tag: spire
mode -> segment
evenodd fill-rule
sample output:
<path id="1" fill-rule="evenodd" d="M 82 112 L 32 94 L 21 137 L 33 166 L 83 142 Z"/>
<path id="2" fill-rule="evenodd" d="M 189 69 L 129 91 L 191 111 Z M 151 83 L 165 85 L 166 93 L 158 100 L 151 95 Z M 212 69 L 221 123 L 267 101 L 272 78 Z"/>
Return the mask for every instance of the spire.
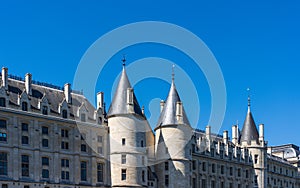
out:
<path id="1" fill-rule="evenodd" d="M 128 88 L 132 88 L 132 87 L 127 76 L 127 74 L 125 68 L 125 64 L 126 60 L 123 58 L 122 60 L 123 64 L 123 68 L 121 76 L 117 87 L 112 101 L 107 115 L 110 116 L 132 113 L 132 112 L 129 112 L 127 106 L 127 99 L 128 91 L 127 93 Z M 137 114 L 143 116 L 142 111 L 134 93 L 133 91 L 133 112 L 135 114 Z"/>
<path id="2" fill-rule="evenodd" d="M 251 103 L 250 92 L 250 88 L 247 88 L 248 94 L 248 112 L 250 112 Z"/>
<path id="3" fill-rule="evenodd" d="M 181 117 L 182 115 L 182 121 L 178 121 L 176 113 L 176 108 L 177 104 L 183 105 L 182 104 L 176 88 L 174 81 L 174 66 L 173 64 L 172 73 L 172 81 L 168 96 L 166 100 L 157 125 L 156 129 L 160 127 L 161 126 L 162 127 L 166 125 L 172 125 L 181 124 L 190 125 L 184 109 L 182 105 L 182 111 L 180 114 Z"/>
<path id="4" fill-rule="evenodd" d="M 243 129 L 242 129 L 240 142 L 247 141 L 247 143 L 251 143 L 252 140 L 254 140 L 258 142 L 259 135 L 258 134 L 258 130 L 257 130 L 255 122 L 252 114 L 250 108 L 251 103 L 250 98 L 250 94 L 248 94 L 248 111 L 244 122 Z M 248 92 L 250 91 L 249 87 L 248 89 L 247 88 Z"/>

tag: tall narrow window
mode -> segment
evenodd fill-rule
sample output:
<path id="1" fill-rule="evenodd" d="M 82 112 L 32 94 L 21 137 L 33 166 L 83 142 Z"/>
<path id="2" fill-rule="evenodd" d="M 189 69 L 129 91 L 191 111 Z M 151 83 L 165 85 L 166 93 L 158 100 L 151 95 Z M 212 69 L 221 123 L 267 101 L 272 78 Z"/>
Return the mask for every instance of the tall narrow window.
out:
<path id="1" fill-rule="evenodd" d="M 43 106 L 42 109 L 42 114 L 47 115 L 48 115 L 48 107 L 47 106 Z"/>
<path id="2" fill-rule="evenodd" d="M 121 164 L 126 164 L 126 155 L 121 155 Z"/>
<path id="3" fill-rule="evenodd" d="M 126 180 L 126 169 L 122 169 L 121 172 L 121 180 Z"/>
<path id="4" fill-rule="evenodd" d="M 103 149 L 100 145 L 98 148 L 98 154 L 102 155 L 103 153 Z"/>
<path id="5" fill-rule="evenodd" d="M 69 174 L 69 160 L 67 159 L 61 159 L 61 179 L 65 181 L 68 181 L 70 179 Z"/>
<path id="6" fill-rule="evenodd" d="M 0 100 L 0 106 L 2 107 L 6 107 L 6 102 L 5 98 L 1 97 Z"/>
<path id="7" fill-rule="evenodd" d="M 165 186 L 167 186 L 168 188 L 169 184 L 169 175 L 165 175 Z"/>
<path id="8" fill-rule="evenodd" d="M 5 175 L 6 177 L 7 173 L 7 169 L 8 161 L 7 153 L 1 152 L 0 155 L 0 175 Z"/>
<path id="9" fill-rule="evenodd" d="M 62 129 L 61 132 L 61 137 L 63 137 L 68 138 L 69 132 L 68 130 L 64 129 Z"/>
<path id="10" fill-rule="evenodd" d="M 29 177 L 29 156 L 27 155 L 22 155 L 21 158 L 21 164 L 22 176 L 25 177 Z"/>
<path id="11" fill-rule="evenodd" d="M 97 141 L 100 143 L 102 143 L 103 139 L 103 137 L 99 135 L 97 137 Z"/>
<path id="12" fill-rule="evenodd" d="M 145 182 L 145 171 L 143 169 L 142 174 L 142 182 Z"/>
<path id="13" fill-rule="evenodd" d="M 87 181 L 87 162 L 83 161 L 81 161 L 81 181 Z"/>
<path id="14" fill-rule="evenodd" d="M 48 179 L 49 177 L 49 170 L 47 169 L 42 169 L 42 178 Z"/>
<path id="15" fill-rule="evenodd" d="M 103 182 L 103 164 L 102 163 L 98 163 L 97 166 L 97 182 Z"/>
<path id="16" fill-rule="evenodd" d="M 67 118 L 68 114 L 67 115 L 67 110 L 62 110 L 62 116 L 63 118 Z"/>
<path id="17" fill-rule="evenodd" d="M 84 122 L 86 121 L 86 115 L 85 114 L 81 114 L 81 121 Z"/>
<path id="18" fill-rule="evenodd" d="M 68 150 L 69 148 L 69 143 L 65 141 L 62 141 L 61 144 L 61 149 L 63 149 Z"/>
<path id="19" fill-rule="evenodd" d="M 87 148 L 86 144 L 81 144 L 81 151 L 83 152 L 87 152 Z"/>
<path id="20" fill-rule="evenodd" d="M 7 124 L 6 120 L 2 120 L 1 118 L 0 123 L 0 128 L 2 129 L 6 129 L 7 128 Z"/>
<path id="21" fill-rule="evenodd" d="M 122 138 L 122 145 L 124 146 L 126 143 L 126 139 L 124 138 Z"/>
<path id="22" fill-rule="evenodd" d="M 168 171 L 169 169 L 169 162 L 167 162 L 169 161 L 165 162 L 165 171 Z"/>
<path id="23" fill-rule="evenodd" d="M 28 103 L 26 102 L 22 102 L 22 110 L 24 111 L 28 111 Z"/>
<path id="24" fill-rule="evenodd" d="M 49 147 L 49 143 L 48 139 L 43 138 L 42 141 L 42 147 L 46 147 L 45 148 Z"/>
<path id="25" fill-rule="evenodd" d="M 49 158 L 47 157 L 42 157 L 42 166 L 49 166 Z"/>
<path id="26" fill-rule="evenodd" d="M 141 140 L 141 147 L 144 147 L 144 142 L 145 141 Z"/>
<path id="27" fill-rule="evenodd" d="M 49 130 L 48 132 L 48 127 L 44 126 L 42 126 L 42 134 L 44 135 L 48 135 L 48 134 Z"/>
<path id="28" fill-rule="evenodd" d="M 257 164 L 258 164 L 258 155 L 255 155 L 254 158 L 254 163 Z"/>

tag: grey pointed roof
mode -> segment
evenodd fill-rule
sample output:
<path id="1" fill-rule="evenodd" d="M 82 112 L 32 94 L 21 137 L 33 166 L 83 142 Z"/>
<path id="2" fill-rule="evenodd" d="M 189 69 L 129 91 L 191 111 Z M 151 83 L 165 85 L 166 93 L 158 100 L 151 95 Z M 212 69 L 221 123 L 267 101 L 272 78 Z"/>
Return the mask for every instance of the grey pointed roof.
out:
<path id="1" fill-rule="evenodd" d="M 107 115 L 110 116 L 118 115 L 123 114 L 128 114 L 127 105 L 127 96 L 126 98 L 128 88 L 132 88 L 126 73 L 125 67 L 123 65 L 123 68 L 121 76 L 116 90 L 112 101 Z M 142 113 L 142 111 L 134 93 L 133 93 L 134 113 L 140 115 L 144 117 L 144 116 Z"/>
<path id="2" fill-rule="evenodd" d="M 181 123 L 177 121 L 176 114 L 176 103 L 181 101 L 175 86 L 174 81 L 172 81 L 172 82 L 168 96 L 166 100 L 162 111 L 156 128 L 157 128 L 160 126 L 172 125 L 181 124 L 190 125 L 184 109 L 182 106 L 182 121 Z"/>
<path id="3" fill-rule="evenodd" d="M 253 140 L 257 141 L 258 142 L 259 135 L 257 130 L 255 122 L 250 109 L 250 105 L 248 106 L 248 110 L 244 123 L 243 128 L 241 134 L 240 142 L 247 141 L 247 143 L 249 143 Z"/>

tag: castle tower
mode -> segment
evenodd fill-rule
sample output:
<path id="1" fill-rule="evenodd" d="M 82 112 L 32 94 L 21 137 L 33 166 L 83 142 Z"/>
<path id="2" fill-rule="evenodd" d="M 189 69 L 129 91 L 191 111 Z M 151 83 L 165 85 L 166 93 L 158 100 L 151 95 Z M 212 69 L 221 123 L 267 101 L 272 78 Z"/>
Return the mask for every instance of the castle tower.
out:
<path id="1" fill-rule="evenodd" d="M 264 140 L 264 135 L 263 137 L 264 128 L 262 123 L 259 127 L 260 131 L 260 133 L 259 134 L 253 117 L 253 116 L 251 112 L 250 103 L 250 97 L 248 97 L 248 109 L 246 117 L 243 126 L 240 138 L 240 142 L 241 147 L 245 148 L 249 148 L 248 149 L 251 155 L 253 162 L 254 170 L 255 174 L 254 179 L 254 187 L 260 188 L 264 188 L 267 187 L 267 146 Z"/>
<path id="2" fill-rule="evenodd" d="M 156 128 L 155 129 L 156 134 L 155 137 L 157 143 L 155 147 L 157 164 L 156 167 L 156 171 L 158 178 L 158 187 L 163 188 L 163 187 L 176 188 L 184 187 L 186 188 L 191 187 L 191 171 L 190 167 L 191 155 L 191 148 L 190 141 L 192 134 L 192 129 L 186 115 L 184 108 L 177 91 L 173 79 L 169 93 L 167 99 L 163 105 L 159 120 Z"/>
<path id="3" fill-rule="evenodd" d="M 111 181 L 112 187 L 147 187 L 148 181 L 147 179 L 148 175 L 147 169 L 148 159 L 154 158 L 154 135 L 139 105 L 133 90 L 128 79 L 124 64 L 123 69 L 115 94 L 108 112 L 108 123 L 110 134 L 110 155 L 111 177 Z"/>

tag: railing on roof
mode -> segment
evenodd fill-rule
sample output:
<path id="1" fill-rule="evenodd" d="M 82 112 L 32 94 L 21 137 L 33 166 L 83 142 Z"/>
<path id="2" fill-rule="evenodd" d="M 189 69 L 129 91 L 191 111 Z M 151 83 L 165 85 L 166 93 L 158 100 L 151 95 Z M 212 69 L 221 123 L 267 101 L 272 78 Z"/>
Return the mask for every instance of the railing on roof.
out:
<path id="1" fill-rule="evenodd" d="M 57 86 L 53 84 L 48 84 L 50 83 L 43 82 L 32 80 L 32 84 L 33 84 L 46 87 L 59 90 L 63 91 L 64 89 L 64 87 Z M 25 81 L 23 77 L 18 76 L 10 74 L 9 73 L 8 78 L 20 81 L 24 81 L 23 82 Z M 71 92 L 76 94 L 83 95 L 83 91 L 73 90 Z M 0 74 L 1 76 L 1 72 Z"/>

